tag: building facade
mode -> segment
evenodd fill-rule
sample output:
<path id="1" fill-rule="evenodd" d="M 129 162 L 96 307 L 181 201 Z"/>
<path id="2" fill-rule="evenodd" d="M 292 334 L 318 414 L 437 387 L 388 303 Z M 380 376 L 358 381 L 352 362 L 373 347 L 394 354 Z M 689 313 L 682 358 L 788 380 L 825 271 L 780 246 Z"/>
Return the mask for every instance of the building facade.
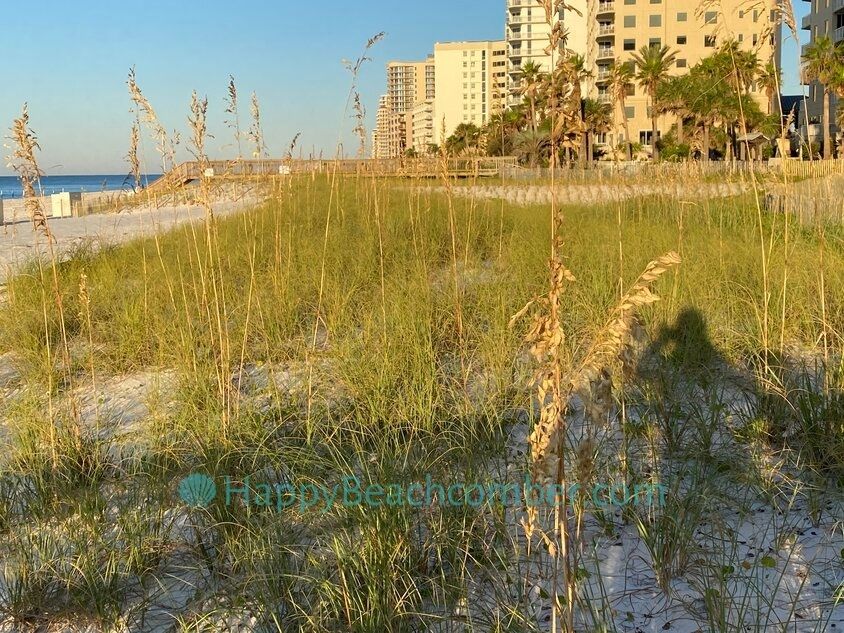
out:
<path id="1" fill-rule="evenodd" d="M 779 68 L 781 39 L 774 8 L 777 0 L 767 0 L 751 5 L 742 0 L 722 0 L 706 9 L 695 0 L 603 0 L 596 3 L 594 14 L 596 23 L 592 27 L 597 44 L 593 67 L 594 86 L 588 91 L 589 96 L 605 102 L 611 102 L 608 86 L 610 67 L 617 60 L 623 63 L 630 62 L 634 53 L 644 46 L 667 46 L 677 56 L 670 74 L 682 75 L 700 61 L 716 52 L 725 43 L 733 39 L 743 49 L 755 52 L 762 65 L 772 60 Z M 652 140 L 649 97 L 641 86 L 635 85 L 625 104 L 632 141 L 649 148 Z M 764 113 L 770 109 L 765 92 L 754 85 L 750 90 Z M 672 115 L 665 115 L 658 118 L 659 134 L 665 134 L 676 121 Z M 623 132 L 615 131 L 607 135 L 606 144 L 614 146 L 623 141 Z M 621 120 L 621 113 L 616 112 L 616 118 Z"/>
<path id="2" fill-rule="evenodd" d="M 567 3 L 571 8 L 562 10 L 557 14 L 552 16 L 550 23 L 543 7 L 538 0 L 507 0 L 505 34 L 507 49 L 507 71 L 508 105 L 518 104 L 521 99 L 518 94 L 523 66 L 529 62 L 537 63 L 543 72 L 550 72 L 560 55 L 559 50 L 553 54 L 549 49 L 551 31 L 558 22 L 562 21 L 566 36 L 561 45 L 586 57 L 589 41 L 587 25 L 589 13 L 586 0 L 572 0 Z"/>
<path id="3" fill-rule="evenodd" d="M 433 100 L 435 84 L 433 56 L 425 60 L 408 62 L 392 61 L 387 64 L 387 92 L 380 100 L 376 118 L 376 128 L 374 133 L 377 142 L 372 154 L 377 158 L 395 158 L 402 155 L 413 146 L 413 110 L 417 104 Z"/>
<path id="4" fill-rule="evenodd" d="M 505 41 L 489 41 L 437 43 L 434 50 L 435 78 L 435 94 L 433 114 L 435 143 L 441 143 L 461 124 L 472 124 L 481 127 L 487 123 L 492 115 L 503 110 L 506 104 L 507 94 L 506 68 L 507 62 L 507 49 Z"/>
<path id="5" fill-rule="evenodd" d="M 828 36 L 836 43 L 844 42 L 844 0 L 808 0 L 811 4 L 810 13 L 802 19 L 802 29 L 810 31 L 810 41 L 814 42 L 821 36 Z M 809 117 L 820 120 L 823 113 L 823 86 L 817 82 L 811 82 L 809 86 L 809 91 L 807 108 Z M 837 108 L 837 100 L 833 92 L 830 99 L 831 107 L 830 112 L 833 119 Z M 805 52 L 807 46 L 803 46 L 801 54 Z"/>
<path id="6" fill-rule="evenodd" d="M 668 46 L 677 57 L 671 74 L 683 74 L 702 59 L 716 52 L 728 40 L 736 40 L 743 49 L 755 51 L 761 63 L 773 60 L 779 68 L 781 37 L 774 10 L 777 0 L 765 0 L 752 4 L 742 0 L 722 0 L 708 8 L 697 0 L 583 0 L 583 5 L 571 4 L 576 10 L 563 11 L 551 21 L 562 20 L 566 35 L 565 46 L 570 52 L 583 56 L 589 73 L 582 86 L 584 96 L 612 104 L 608 85 L 612 63 L 631 63 L 633 54 L 644 46 Z M 519 102 L 520 69 L 526 61 L 536 61 L 546 72 L 551 65 L 548 34 L 550 29 L 540 0 L 507 0 L 508 72 L 511 104 Z M 641 87 L 633 85 L 625 104 L 631 139 L 649 149 L 652 139 L 649 98 Z M 602 136 L 601 143 L 614 147 L 625 140 L 623 130 L 614 130 Z M 671 115 L 663 115 L 658 120 L 660 136 L 676 123 Z M 754 86 L 754 93 L 764 111 L 768 111 L 767 97 Z M 616 111 L 613 120 L 621 121 L 623 113 Z M 812 0 L 818 2 L 840 3 L 844 0 Z"/>
<path id="7" fill-rule="evenodd" d="M 411 146 L 417 154 L 426 154 L 431 146 L 435 143 L 434 116 L 434 100 L 427 100 L 417 104 L 413 109 L 411 113 L 412 125 L 412 142 Z"/>

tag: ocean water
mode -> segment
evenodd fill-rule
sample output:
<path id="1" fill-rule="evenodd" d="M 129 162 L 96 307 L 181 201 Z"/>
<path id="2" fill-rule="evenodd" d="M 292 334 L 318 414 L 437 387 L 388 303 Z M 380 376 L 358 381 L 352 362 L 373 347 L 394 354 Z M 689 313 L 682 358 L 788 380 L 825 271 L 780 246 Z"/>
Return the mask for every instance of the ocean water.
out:
<path id="1" fill-rule="evenodd" d="M 86 176 L 45 176 L 41 178 L 41 188 L 44 195 L 66 192 L 84 192 L 89 193 L 93 192 L 125 190 L 131 189 L 130 179 L 123 175 L 88 175 Z M 14 176 L 0 176 L 0 198 L 7 199 L 22 197 L 22 192 L 19 180 Z M 159 175 L 142 176 L 142 183 L 148 179 L 152 183 Z"/>

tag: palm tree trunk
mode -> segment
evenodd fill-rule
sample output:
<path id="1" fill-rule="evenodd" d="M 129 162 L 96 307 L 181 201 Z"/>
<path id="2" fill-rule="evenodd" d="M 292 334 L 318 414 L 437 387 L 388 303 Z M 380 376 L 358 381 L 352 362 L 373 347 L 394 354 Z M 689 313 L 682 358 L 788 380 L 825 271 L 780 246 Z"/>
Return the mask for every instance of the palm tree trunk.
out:
<path id="1" fill-rule="evenodd" d="M 831 125 L 830 116 L 830 95 L 829 91 L 825 86 L 823 97 L 823 150 L 824 160 L 829 160 L 832 154 L 831 149 L 831 138 L 830 129 Z"/>
<path id="2" fill-rule="evenodd" d="M 618 134 L 618 111 L 617 104 L 614 104 L 613 113 L 613 133 L 615 137 L 616 142 L 615 146 L 611 148 L 613 152 L 613 161 L 617 163 L 618 161 L 617 149 L 618 143 L 617 144 Z"/>
<path id="3" fill-rule="evenodd" d="M 578 153 L 578 162 L 582 168 L 585 165 L 587 158 L 588 149 L 589 141 L 588 137 L 589 133 L 582 129 L 580 133 L 580 150 Z"/>
<path id="4" fill-rule="evenodd" d="M 623 123 L 625 135 L 626 155 L 628 161 L 633 161 L 632 150 L 632 145 L 630 140 L 629 129 L 629 122 L 625 109 L 622 110 L 623 116 Z"/>
<path id="5" fill-rule="evenodd" d="M 677 140 L 678 144 L 682 144 L 684 141 L 684 124 L 682 115 L 678 116 L 677 131 Z"/>
<path id="6" fill-rule="evenodd" d="M 651 96 L 651 110 L 652 134 L 651 139 L 652 155 L 652 159 L 654 162 L 658 160 L 659 156 L 657 146 L 657 116 L 655 104 L 655 88 L 651 90 L 650 98 Z"/>

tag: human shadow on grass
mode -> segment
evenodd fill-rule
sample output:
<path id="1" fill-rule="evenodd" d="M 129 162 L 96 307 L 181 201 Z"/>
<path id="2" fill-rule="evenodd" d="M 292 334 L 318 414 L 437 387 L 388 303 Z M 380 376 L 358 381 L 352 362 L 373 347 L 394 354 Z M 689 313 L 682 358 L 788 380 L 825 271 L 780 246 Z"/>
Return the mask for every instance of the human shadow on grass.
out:
<path id="1" fill-rule="evenodd" d="M 844 393 L 829 386 L 829 370 L 819 362 L 783 353 L 759 352 L 746 363 L 731 362 L 712 341 L 704 314 L 698 308 L 688 307 L 681 310 L 673 324 L 663 326 L 642 355 L 636 369 L 636 381 L 642 391 L 649 420 L 655 422 L 664 442 L 665 456 L 683 454 L 696 458 L 719 459 L 718 451 L 727 454 L 724 443 L 730 438 L 741 443 L 754 440 L 763 442 L 775 450 L 787 448 L 799 451 L 813 485 L 818 486 L 818 478 L 839 485 L 844 482 Z"/>

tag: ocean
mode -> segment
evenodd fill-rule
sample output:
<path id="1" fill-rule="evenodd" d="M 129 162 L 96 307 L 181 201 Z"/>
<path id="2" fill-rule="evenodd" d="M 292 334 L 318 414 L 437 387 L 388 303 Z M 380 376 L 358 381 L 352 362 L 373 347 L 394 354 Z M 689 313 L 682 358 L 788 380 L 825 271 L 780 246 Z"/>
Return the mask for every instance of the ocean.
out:
<path id="1" fill-rule="evenodd" d="M 45 176 L 41 178 L 41 188 L 44 195 L 50 195 L 54 193 L 71 192 L 90 192 L 113 191 L 124 189 L 130 189 L 130 179 L 123 175 L 89 175 L 85 176 Z M 16 176 L 0 176 L 0 198 L 5 199 L 20 198 L 22 194 L 20 183 Z M 158 174 L 142 177 L 142 182 L 148 178 L 150 182 L 158 178 Z"/>

